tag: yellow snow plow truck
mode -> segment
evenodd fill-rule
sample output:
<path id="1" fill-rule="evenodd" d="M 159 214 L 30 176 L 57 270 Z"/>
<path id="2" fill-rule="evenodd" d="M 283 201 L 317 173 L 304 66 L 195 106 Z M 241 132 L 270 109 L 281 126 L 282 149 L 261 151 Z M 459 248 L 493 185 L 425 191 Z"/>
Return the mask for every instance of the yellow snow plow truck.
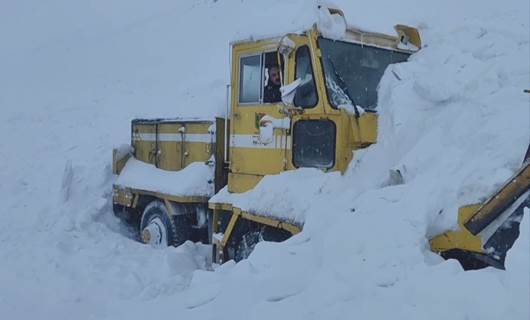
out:
<path id="1" fill-rule="evenodd" d="M 137 225 L 141 241 L 157 246 L 180 245 L 186 240 L 199 241 L 213 244 L 213 260 L 218 263 L 233 259 L 237 261 L 247 257 L 258 240 L 282 241 L 299 232 L 303 226 L 296 222 L 278 218 L 273 212 L 265 214 L 245 211 L 228 201 L 229 197 L 211 197 L 220 193 L 231 194 L 244 192 L 254 188 L 264 176 L 304 167 L 318 168 L 327 171 L 345 171 L 352 157 L 352 151 L 366 147 L 376 142 L 377 133 L 376 88 L 388 64 L 404 61 L 422 46 L 417 29 L 401 25 L 396 26 L 397 35 L 393 36 L 348 27 L 343 14 L 339 9 L 319 7 L 335 21 L 343 21 L 344 32 L 339 39 L 332 37 L 317 23 L 304 32 L 287 34 L 269 38 L 231 42 L 231 81 L 227 88 L 227 118 L 201 119 L 136 119 L 131 122 L 131 145 L 113 150 L 113 171 L 118 177 L 113 188 L 114 213 L 126 216 Z"/>

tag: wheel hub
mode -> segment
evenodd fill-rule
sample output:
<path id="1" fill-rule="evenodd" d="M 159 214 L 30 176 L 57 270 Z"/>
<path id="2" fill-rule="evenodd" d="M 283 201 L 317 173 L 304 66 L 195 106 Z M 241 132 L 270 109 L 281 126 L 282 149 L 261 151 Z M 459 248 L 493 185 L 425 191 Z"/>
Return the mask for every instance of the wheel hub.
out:
<path id="1" fill-rule="evenodd" d="M 159 218 L 155 218 L 149 222 L 149 223 L 142 231 L 141 237 L 143 242 L 152 246 L 156 247 L 167 246 L 167 232 L 164 224 Z"/>

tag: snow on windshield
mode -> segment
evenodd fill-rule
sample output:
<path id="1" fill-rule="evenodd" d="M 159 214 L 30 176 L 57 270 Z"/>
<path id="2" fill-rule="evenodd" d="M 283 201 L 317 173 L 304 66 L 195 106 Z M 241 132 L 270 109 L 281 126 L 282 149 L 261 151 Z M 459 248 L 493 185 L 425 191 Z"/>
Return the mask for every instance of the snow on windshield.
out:
<path id="1" fill-rule="evenodd" d="M 326 79 L 326 86 L 329 100 L 333 107 L 358 105 L 366 109 L 375 109 L 377 102 L 377 88 L 380 80 L 386 68 L 390 64 L 400 62 L 407 60 L 409 54 L 368 46 L 361 46 L 356 44 L 340 41 L 335 41 L 321 37 L 318 41 L 322 52 L 322 62 Z"/>

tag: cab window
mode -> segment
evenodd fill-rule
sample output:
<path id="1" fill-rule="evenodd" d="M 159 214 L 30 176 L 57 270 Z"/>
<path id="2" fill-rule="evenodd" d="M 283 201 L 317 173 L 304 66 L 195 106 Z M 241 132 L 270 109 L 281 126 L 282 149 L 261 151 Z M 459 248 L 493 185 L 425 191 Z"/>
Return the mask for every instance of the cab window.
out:
<path id="1" fill-rule="evenodd" d="M 261 67 L 261 57 L 262 56 L 258 55 L 253 56 L 241 57 L 240 62 L 240 82 L 239 86 L 240 88 L 239 103 L 251 103 L 253 102 L 258 103 L 260 98 Z"/>
<path id="2" fill-rule="evenodd" d="M 239 80 L 239 104 L 264 104 L 281 102 L 280 88 L 282 85 L 283 73 L 282 75 L 283 65 L 283 56 L 278 66 L 278 56 L 276 51 L 247 56 L 240 57 Z"/>
<path id="3" fill-rule="evenodd" d="M 378 85 L 388 65 L 405 61 L 407 60 L 410 54 L 393 50 L 380 48 L 367 45 L 362 45 L 341 41 L 337 41 L 324 38 L 318 38 L 318 44 L 322 54 L 321 60 L 323 68 L 328 99 L 332 108 L 339 108 L 343 106 L 358 106 L 368 110 L 375 110 L 377 105 L 377 91 Z"/>
<path id="4" fill-rule="evenodd" d="M 313 108 L 317 103 L 317 96 L 311 61 L 309 48 L 306 46 L 299 47 L 296 52 L 295 63 L 295 79 L 301 79 L 301 84 L 297 89 L 295 94 L 294 101 L 295 106 L 305 108 Z"/>

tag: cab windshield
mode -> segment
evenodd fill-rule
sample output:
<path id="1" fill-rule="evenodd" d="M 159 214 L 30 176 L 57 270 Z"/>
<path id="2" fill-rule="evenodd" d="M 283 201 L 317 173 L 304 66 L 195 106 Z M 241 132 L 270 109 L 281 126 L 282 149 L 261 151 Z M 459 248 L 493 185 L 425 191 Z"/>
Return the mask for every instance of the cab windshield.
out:
<path id="1" fill-rule="evenodd" d="M 377 88 L 380 80 L 386 68 L 390 64 L 406 61 L 410 54 L 380 48 L 341 41 L 337 41 L 323 38 L 319 38 L 318 42 L 322 55 L 322 63 L 325 76 L 325 80 L 328 99 L 332 107 L 349 109 L 355 106 L 359 106 L 366 110 L 375 109 L 377 104 Z"/>

